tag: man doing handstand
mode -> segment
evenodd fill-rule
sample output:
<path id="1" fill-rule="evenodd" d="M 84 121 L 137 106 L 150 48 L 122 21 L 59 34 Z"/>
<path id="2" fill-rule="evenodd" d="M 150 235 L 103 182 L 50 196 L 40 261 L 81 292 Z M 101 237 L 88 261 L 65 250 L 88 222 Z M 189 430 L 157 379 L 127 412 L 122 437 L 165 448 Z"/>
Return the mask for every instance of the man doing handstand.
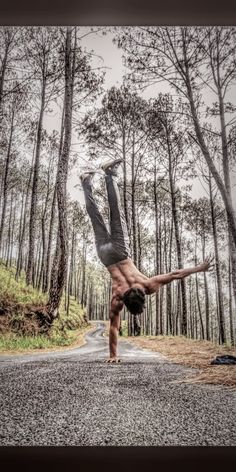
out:
<path id="1" fill-rule="evenodd" d="M 112 281 L 112 295 L 110 309 L 110 320 L 109 341 L 110 357 L 108 362 L 119 362 L 117 355 L 118 334 L 120 326 L 120 313 L 124 305 L 132 315 L 142 314 L 145 303 L 145 295 L 149 295 L 158 291 L 160 287 L 175 280 L 180 279 L 197 272 L 206 272 L 212 264 L 209 258 L 202 263 L 192 268 L 180 269 L 174 271 L 170 273 L 158 275 L 149 278 L 140 272 L 134 264 L 131 259 L 129 239 L 126 222 L 121 205 L 119 190 L 116 179 L 118 166 L 122 162 L 122 158 L 101 166 L 104 172 L 110 212 L 110 232 L 107 228 L 93 196 L 92 185 L 92 179 L 95 171 L 90 171 L 85 173 L 80 177 L 82 183 L 86 204 L 86 208 L 94 230 L 96 247 L 98 255 L 101 261 L 106 267 L 111 275 Z"/>

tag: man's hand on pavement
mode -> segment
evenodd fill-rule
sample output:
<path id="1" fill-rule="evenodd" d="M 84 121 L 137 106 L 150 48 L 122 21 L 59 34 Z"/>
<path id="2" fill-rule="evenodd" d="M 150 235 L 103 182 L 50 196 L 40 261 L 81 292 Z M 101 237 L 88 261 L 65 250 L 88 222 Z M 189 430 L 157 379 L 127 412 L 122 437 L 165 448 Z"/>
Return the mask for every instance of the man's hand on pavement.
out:
<path id="1" fill-rule="evenodd" d="M 111 357 L 105 362 L 108 363 L 120 363 L 121 361 L 122 360 L 116 357 Z"/>

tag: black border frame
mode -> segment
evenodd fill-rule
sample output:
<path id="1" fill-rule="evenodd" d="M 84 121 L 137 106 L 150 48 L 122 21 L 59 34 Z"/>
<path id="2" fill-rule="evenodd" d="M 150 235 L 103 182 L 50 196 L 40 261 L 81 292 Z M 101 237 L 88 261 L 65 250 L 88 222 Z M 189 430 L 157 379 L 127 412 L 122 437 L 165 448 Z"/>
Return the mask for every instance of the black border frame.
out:
<path id="1" fill-rule="evenodd" d="M 236 2 L 227 0 L 109 0 L 49 0 L 40 0 L 35 4 L 29 0 L 1 0 L 0 11 L 0 24 L 21 26 L 34 25 L 79 25 L 83 26 L 106 25 L 208 25 L 236 25 Z M 101 468 L 114 472 L 123 469 L 128 470 L 139 468 L 143 471 L 156 469 L 181 470 L 196 470 L 227 469 L 235 463 L 236 447 L 107 447 L 70 447 L 0 447 L 0 464 L 3 470 L 34 470 L 69 469 L 80 470 L 84 472 Z"/>
<path id="2" fill-rule="evenodd" d="M 135 447 L 131 446 L 123 447 L 78 447 L 74 446 L 56 447 L 27 447 L 23 446 L 21 447 L 4 447 L 0 448 L 0 462 L 3 470 L 18 470 L 39 472 L 49 470 L 59 470 L 63 471 L 71 469 L 83 472 L 100 470 L 112 472 L 139 470 L 143 472 L 159 470 L 162 471 L 168 471 L 194 472 L 198 470 L 202 471 L 221 470 L 229 470 L 232 465 L 235 464 L 235 447 L 209 447 L 205 446 L 177 447 L 170 446 L 162 447 L 151 447 L 145 446 Z"/>
<path id="3" fill-rule="evenodd" d="M 71 25 L 82 25 L 86 26 L 103 25 L 165 25 L 236 25 L 236 4 L 234 0 L 49 0 L 38 0 L 37 4 L 29 0 L 1 0 L 0 9 L 0 25 Z"/>

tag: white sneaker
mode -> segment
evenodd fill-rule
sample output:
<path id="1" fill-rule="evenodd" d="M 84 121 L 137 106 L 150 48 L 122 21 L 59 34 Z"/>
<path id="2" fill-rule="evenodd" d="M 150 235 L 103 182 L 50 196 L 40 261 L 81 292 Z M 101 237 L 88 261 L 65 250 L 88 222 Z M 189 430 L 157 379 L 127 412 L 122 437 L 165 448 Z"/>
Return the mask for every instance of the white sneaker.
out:
<path id="1" fill-rule="evenodd" d="M 117 171 L 119 166 L 123 160 L 122 158 L 114 160 L 113 160 L 103 164 L 102 166 L 101 164 L 101 169 L 106 173 L 108 174 L 117 175 Z"/>
<path id="2" fill-rule="evenodd" d="M 95 170 L 89 170 L 87 171 L 86 171 L 82 174 L 80 175 L 80 179 L 82 183 L 83 183 L 85 179 L 92 179 L 96 172 Z"/>

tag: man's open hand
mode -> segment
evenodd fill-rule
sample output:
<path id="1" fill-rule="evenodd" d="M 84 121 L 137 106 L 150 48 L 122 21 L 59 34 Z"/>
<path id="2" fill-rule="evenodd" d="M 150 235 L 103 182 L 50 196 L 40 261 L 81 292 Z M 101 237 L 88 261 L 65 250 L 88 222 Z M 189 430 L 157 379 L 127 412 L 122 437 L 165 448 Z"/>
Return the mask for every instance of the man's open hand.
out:
<path id="1" fill-rule="evenodd" d="M 111 357 L 105 362 L 108 363 L 120 363 L 121 361 L 122 360 L 116 357 Z"/>
<path id="2" fill-rule="evenodd" d="M 214 266 L 213 260 L 214 262 L 214 256 L 209 255 L 205 260 L 205 261 L 200 264 L 199 264 L 198 268 L 199 266 L 200 271 L 202 271 L 204 272 L 213 270 Z"/>

